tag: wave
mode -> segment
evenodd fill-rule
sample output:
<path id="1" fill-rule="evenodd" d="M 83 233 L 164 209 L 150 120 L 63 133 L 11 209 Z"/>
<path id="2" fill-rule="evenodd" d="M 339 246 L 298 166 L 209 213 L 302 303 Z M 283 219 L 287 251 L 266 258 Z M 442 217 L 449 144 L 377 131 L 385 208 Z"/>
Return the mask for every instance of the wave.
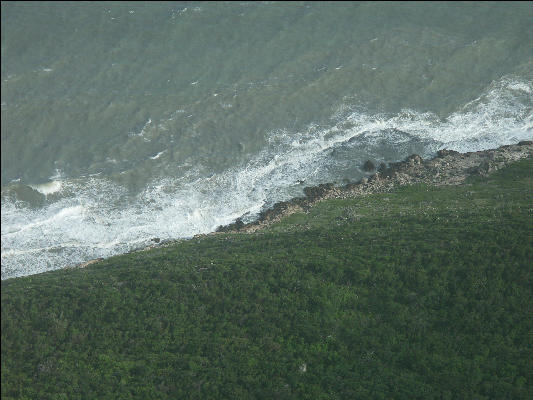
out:
<path id="1" fill-rule="evenodd" d="M 60 191 L 62 186 L 61 181 L 52 181 L 47 183 L 36 185 L 30 185 L 30 187 L 46 196 L 50 194 L 55 193 Z"/>
<path id="2" fill-rule="evenodd" d="M 63 179 L 31 187 L 49 199 L 38 207 L 31 207 L 19 197 L 2 195 L 1 235 L 2 239 L 2 279 L 33 274 L 77 264 L 91 259 L 119 254 L 150 244 L 153 237 L 162 239 L 187 238 L 199 233 L 207 233 L 240 217 L 247 221 L 256 217 L 260 211 L 278 201 L 301 195 L 304 186 L 358 179 L 364 175 L 361 166 L 368 158 L 379 163 L 397 161 L 415 152 L 427 158 L 443 147 L 463 152 L 482 150 L 533 138 L 533 86 L 531 82 L 506 77 L 491 84 L 484 93 L 447 118 L 441 119 L 434 114 L 405 110 L 395 115 L 375 114 L 344 106 L 333 115 L 328 126 L 312 125 L 301 131 L 280 130 L 270 133 L 266 147 L 247 162 L 216 174 L 205 176 L 201 167 L 191 168 L 181 178 L 163 178 L 153 182 L 132 200 L 127 197 L 127 189 L 104 177 L 97 176 L 75 179 Z"/>

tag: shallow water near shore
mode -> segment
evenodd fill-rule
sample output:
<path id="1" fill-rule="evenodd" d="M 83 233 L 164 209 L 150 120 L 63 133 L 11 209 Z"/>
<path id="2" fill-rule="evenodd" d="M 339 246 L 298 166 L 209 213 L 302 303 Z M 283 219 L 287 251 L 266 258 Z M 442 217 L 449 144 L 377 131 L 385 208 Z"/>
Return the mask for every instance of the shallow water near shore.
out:
<path id="1" fill-rule="evenodd" d="M 528 24 L 533 18 L 533 5 L 526 3 L 433 4 L 326 3 L 104 3 L 78 4 L 2 2 L 2 226 L 2 279 L 33 274 L 121 253 L 151 244 L 153 239 L 184 238 L 211 231 L 240 217 L 247 222 L 273 203 L 301 195 L 304 187 L 329 182 L 340 184 L 356 181 L 365 175 L 361 167 L 366 160 L 389 163 L 415 153 L 428 158 L 441 148 L 463 151 L 482 150 L 533 138 L 533 36 Z"/>

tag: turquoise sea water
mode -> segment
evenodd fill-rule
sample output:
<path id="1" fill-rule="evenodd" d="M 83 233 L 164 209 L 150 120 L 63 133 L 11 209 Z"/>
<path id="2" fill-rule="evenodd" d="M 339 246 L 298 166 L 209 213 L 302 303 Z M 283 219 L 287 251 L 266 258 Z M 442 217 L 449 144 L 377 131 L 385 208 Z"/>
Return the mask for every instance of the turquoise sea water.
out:
<path id="1" fill-rule="evenodd" d="M 301 194 L 304 186 L 327 182 L 347 183 L 363 177 L 361 166 L 368 158 L 378 163 L 396 161 L 414 152 L 429 157 L 442 147 L 469 152 L 533 138 L 533 3 L 524 3 L 248 2 L 134 2 L 46 3 L 1 2 L 1 125 L 2 279 L 55 269 L 145 246 L 153 238 L 169 239 L 209 232 L 242 216 L 248 219 L 275 202 Z"/>

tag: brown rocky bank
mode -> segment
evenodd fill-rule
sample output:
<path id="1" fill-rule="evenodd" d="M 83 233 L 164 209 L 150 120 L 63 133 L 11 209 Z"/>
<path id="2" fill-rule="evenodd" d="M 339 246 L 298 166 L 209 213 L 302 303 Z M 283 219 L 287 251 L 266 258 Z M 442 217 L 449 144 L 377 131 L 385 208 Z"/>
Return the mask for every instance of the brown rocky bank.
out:
<path id="1" fill-rule="evenodd" d="M 295 212 L 304 212 L 320 201 L 333 198 L 351 198 L 368 194 L 388 192 L 399 186 L 417 183 L 426 183 L 434 185 L 456 185 L 461 183 L 468 177 L 472 175 L 479 175 L 484 176 L 522 158 L 533 156 L 533 141 L 522 141 L 515 145 L 505 145 L 495 149 L 473 152 L 461 153 L 451 150 L 440 150 L 433 159 L 424 160 L 417 154 L 410 155 L 403 161 L 391 163 L 387 166 L 382 164 L 374 174 L 363 178 L 357 183 L 353 183 L 338 187 L 331 183 L 304 188 L 305 197 L 300 197 L 287 201 L 279 202 L 269 209 L 261 212 L 257 220 L 246 224 L 239 218 L 232 224 L 218 227 L 216 231 L 208 234 L 199 234 L 193 237 L 197 238 L 222 233 L 234 233 L 238 232 L 253 233 Z M 153 238 L 154 244 L 133 252 L 149 250 L 156 247 L 168 246 L 188 239 L 168 240 L 163 241 L 158 238 Z M 76 265 L 74 268 L 82 268 L 104 260 L 100 258 Z M 371 169 L 366 163 L 363 169 Z"/>
<path id="2" fill-rule="evenodd" d="M 425 183 L 435 185 L 456 185 L 461 183 L 468 177 L 472 175 L 486 175 L 501 168 L 510 163 L 526 157 L 533 156 L 533 141 L 522 141 L 515 145 L 505 145 L 495 149 L 473 152 L 461 153 L 451 150 L 440 150 L 433 159 L 424 160 L 417 154 L 410 155 L 403 161 L 391 163 L 387 166 L 382 164 L 376 173 L 368 177 L 364 177 L 357 183 L 352 183 L 341 187 L 337 187 L 330 183 L 304 188 L 305 197 L 300 197 L 287 201 L 279 202 L 269 209 L 262 212 L 257 220 L 245 225 L 240 219 L 233 223 L 225 226 L 220 226 L 215 233 L 226 232 L 254 232 L 277 221 L 286 216 L 296 212 L 305 212 L 316 203 L 326 199 L 337 198 L 350 198 L 375 193 L 381 193 L 390 191 L 399 186 L 417 183 Z"/>

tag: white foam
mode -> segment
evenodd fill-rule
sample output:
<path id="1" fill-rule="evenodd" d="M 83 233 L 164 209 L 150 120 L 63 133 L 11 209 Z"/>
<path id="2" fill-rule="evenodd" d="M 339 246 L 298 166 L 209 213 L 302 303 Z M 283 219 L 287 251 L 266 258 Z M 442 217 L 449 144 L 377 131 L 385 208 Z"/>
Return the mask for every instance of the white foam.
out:
<path id="1" fill-rule="evenodd" d="M 64 175 L 62 170 L 60 169 L 55 169 L 55 174 L 48 178 L 52 181 L 57 180 L 58 180 L 62 179 L 63 175 Z"/>
<path id="2" fill-rule="evenodd" d="M 55 193 L 60 191 L 62 187 L 62 185 L 61 181 L 52 181 L 47 183 L 35 185 L 30 185 L 33 189 L 38 191 L 46 196 L 50 194 Z"/>
<path id="3" fill-rule="evenodd" d="M 397 129 L 423 139 L 431 139 L 441 143 L 440 147 L 464 152 L 469 151 L 482 150 L 531 138 L 533 134 L 531 129 L 533 118 L 533 96 L 533 83 L 507 78 L 492 83 L 486 91 L 479 97 L 465 105 L 461 110 L 451 115 L 443 121 L 431 113 L 421 113 L 411 110 L 404 110 L 399 114 L 391 116 L 382 114 L 370 115 L 358 112 L 348 114 L 345 109 L 336 116 L 340 127 L 347 121 L 353 124 L 354 128 L 348 130 L 349 134 L 355 137 L 364 133 L 369 134 L 382 135 L 382 130 L 391 129 Z M 520 96 L 515 95 L 516 88 L 520 89 Z"/>
<path id="4" fill-rule="evenodd" d="M 508 88 L 514 90 L 520 91 L 524 91 L 526 93 L 530 94 L 532 93 L 532 89 L 531 85 L 525 82 L 512 82 L 508 84 Z"/>
<path id="5" fill-rule="evenodd" d="M 340 168 L 345 160 L 334 158 L 331 153 L 363 138 L 368 141 L 390 140 L 397 146 L 411 139 L 400 136 L 392 136 L 388 130 L 397 129 L 421 140 L 430 140 L 432 144 L 423 156 L 444 147 L 460 151 L 479 150 L 533 138 L 532 97 L 532 83 L 507 78 L 494 83 L 478 98 L 444 120 L 432 114 L 406 110 L 396 115 L 370 115 L 342 106 L 332 119 L 333 123 L 325 127 L 313 125 L 300 132 L 282 130 L 270 133 L 266 147 L 246 163 L 216 174 L 204 176 L 199 166 L 188 168 L 184 176 L 177 178 L 166 178 L 155 181 L 125 207 L 120 207 L 128 190 L 100 176 L 92 176 L 86 179 L 53 181 L 58 183 L 39 189 L 49 194 L 64 189 L 74 195 L 65 196 L 41 209 L 28 209 L 3 198 L 1 219 L 2 255 L 2 279 L 31 274 L 73 265 L 100 257 L 106 257 L 149 244 L 152 237 L 164 239 L 190 237 L 198 233 L 207 233 L 244 215 L 250 220 L 266 205 L 301 194 L 301 188 L 296 182 L 303 181 L 309 185 L 335 180 L 335 168 Z M 156 159 L 164 152 L 160 152 L 151 158 Z M 347 160 L 353 164 L 362 160 Z"/>
<path id="6" fill-rule="evenodd" d="M 159 158 L 162 154 L 163 154 L 168 150 L 164 150 L 158 153 L 154 156 L 150 157 L 150 159 L 154 160 Z"/>

